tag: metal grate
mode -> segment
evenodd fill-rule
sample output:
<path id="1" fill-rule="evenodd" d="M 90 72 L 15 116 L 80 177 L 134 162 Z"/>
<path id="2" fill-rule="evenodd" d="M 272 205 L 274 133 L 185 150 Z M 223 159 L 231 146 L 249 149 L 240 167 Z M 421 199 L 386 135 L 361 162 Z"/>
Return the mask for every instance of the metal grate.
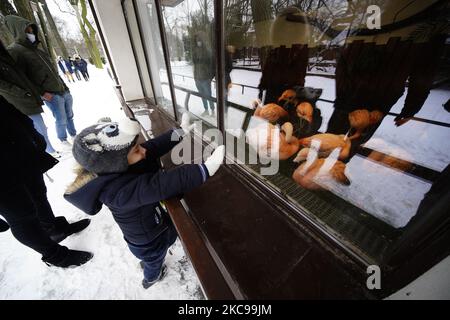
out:
<path id="1" fill-rule="evenodd" d="M 271 176 L 265 176 L 264 179 L 274 185 L 280 192 L 280 193 L 318 220 L 333 230 L 344 239 L 372 258 L 379 261 L 382 257 L 386 249 L 394 237 L 398 236 L 398 231 L 389 225 L 371 215 L 363 210 L 327 191 L 315 192 L 305 189 L 300 186 L 287 174 L 279 174 Z M 261 165 L 248 165 L 249 168 L 255 172 L 260 172 Z"/>

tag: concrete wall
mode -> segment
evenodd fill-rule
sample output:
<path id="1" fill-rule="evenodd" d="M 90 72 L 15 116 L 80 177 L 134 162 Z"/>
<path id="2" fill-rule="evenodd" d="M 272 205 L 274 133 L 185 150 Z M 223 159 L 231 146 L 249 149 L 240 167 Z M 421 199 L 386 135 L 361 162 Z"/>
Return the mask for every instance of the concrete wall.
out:
<path id="1" fill-rule="evenodd" d="M 123 14 L 120 0 L 93 0 L 94 8 L 98 17 L 99 23 L 104 35 L 106 45 L 111 57 L 119 82 L 122 87 L 123 94 L 126 101 L 130 101 L 140 99 L 144 97 L 140 79 L 130 40 L 126 25 L 125 19 Z"/>

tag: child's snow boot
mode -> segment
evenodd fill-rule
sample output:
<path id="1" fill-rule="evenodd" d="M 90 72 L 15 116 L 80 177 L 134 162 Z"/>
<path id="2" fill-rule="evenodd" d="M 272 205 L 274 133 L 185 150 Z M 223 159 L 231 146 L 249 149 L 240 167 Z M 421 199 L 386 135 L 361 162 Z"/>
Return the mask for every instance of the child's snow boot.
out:
<path id="1" fill-rule="evenodd" d="M 142 280 L 142 284 L 145 290 L 149 288 L 157 282 L 163 279 L 166 274 L 167 270 L 167 267 L 164 263 L 161 269 L 159 275 L 155 280 L 151 281 L 148 281 L 145 279 Z"/>

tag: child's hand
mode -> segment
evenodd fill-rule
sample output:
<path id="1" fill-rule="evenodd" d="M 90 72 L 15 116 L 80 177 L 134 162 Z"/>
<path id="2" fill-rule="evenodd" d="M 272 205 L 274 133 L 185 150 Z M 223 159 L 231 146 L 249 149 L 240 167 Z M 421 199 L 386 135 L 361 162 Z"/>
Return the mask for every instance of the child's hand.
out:
<path id="1" fill-rule="evenodd" d="M 209 176 L 213 176 L 219 168 L 223 161 L 225 153 L 225 147 L 226 146 L 222 145 L 218 147 L 217 147 L 208 159 L 206 160 L 204 164 L 208 170 Z"/>
<path id="2" fill-rule="evenodd" d="M 190 117 L 188 113 L 186 112 L 182 114 L 182 116 L 181 125 L 180 125 L 184 132 L 184 135 L 190 134 L 189 133 L 195 126 L 195 124 L 190 124 Z"/>

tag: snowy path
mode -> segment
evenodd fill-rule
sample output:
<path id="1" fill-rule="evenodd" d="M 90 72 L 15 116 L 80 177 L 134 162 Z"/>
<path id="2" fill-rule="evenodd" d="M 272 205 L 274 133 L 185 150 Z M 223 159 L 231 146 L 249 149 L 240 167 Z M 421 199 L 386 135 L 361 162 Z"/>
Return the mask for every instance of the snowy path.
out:
<path id="1" fill-rule="evenodd" d="M 94 259 L 83 266 L 72 269 L 48 268 L 40 259 L 40 255 L 16 241 L 10 231 L 0 234 L 0 299 L 201 299 L 202 295 L 196 275 L 178 239 L 171 250 L 173 254 L 167 256 L 168 274 L 163 281 L 146 290 L 141 287 L 142 274 L 137 259 L 129 252 L 121 232 L 107 209 L 103 208 L 101 212 L 92 218 L 90 226 L 81 233 L 68 238 L 61 243 L 73 249 L 87 250 L 94 253 Z M 69 84 L 74 100 L 75 125 L 79 131 L 104 116 L 109 116 L 114 119 L 124 115 L 106 71 L 99 71 L 90 66 L 91 81 Z M 65 151 L 60 163 L 48 172 L 54 180 L 53 184 L 46 178 L 49 200 L 56 215 L 64 215 L 71 222 L 87 216 L 64 200 L 62 196 L 65 188 L 73 179 L 72 169 L 74 164 L 70 151 Z M 53 118 L 46 106 L 44 120 L 48 126 L 50 138 L 55 148 L 60 149 L 56 137 Z"/>

